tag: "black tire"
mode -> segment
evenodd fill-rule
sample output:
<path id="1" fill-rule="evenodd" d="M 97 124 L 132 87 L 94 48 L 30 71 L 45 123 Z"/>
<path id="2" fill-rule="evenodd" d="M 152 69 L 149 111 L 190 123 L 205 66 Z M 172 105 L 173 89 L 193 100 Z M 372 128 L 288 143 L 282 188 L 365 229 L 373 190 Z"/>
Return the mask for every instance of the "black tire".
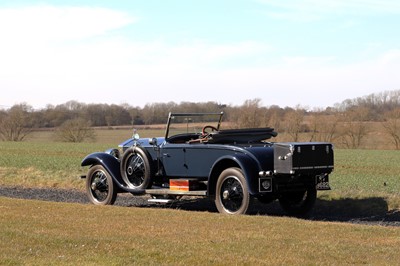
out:
<path id="1" fill-rule="evenodd" d="M 150 162 L 146 153 L 143 149 L 136 147 L 132 147 L 125 151 L 122 158 L 120 167 L 121 175 L 123 180 L 129 188 L 137 190 L 143 190 L 148 188 L 152 186 L 152 180 L 153 172 L 151 167 Z"/>
<path id="2" fill-rule="evenodd" d="M 248 211 L 250 205 L 251 199 L 248 189 L 247 182 L 242 172 L 239 168 L 228 168 L 222 172 L 218 178 L 216 185 L 216 194 L 215 203 L 217 208 L 220 213 L 227 214 L 246 214 Z"/>
<path id="3" fill-rule="evenodd" d="M 88 197 L 91 202 L 96 205 L 111 205 L 115 202 L 117 195 L 117 191 L 114 185 L 112 178 L 109 173 L 105 170 L 103 166 L 99 165 L 94 165 L 89 169 L 88 174 L 86 178 L 86 189 Z"/>
<path id="4" fill-rule="evenodd" d="M 299 217 L 305 217 L 309 215 L 315 204 L 317 196 L 317 191 L 315 187 L 309 187 L 306 191 L 287 193 L 283 195 L 279 198 L 279 202 L 283 210 L 288 214 L 292 216 Z"/>

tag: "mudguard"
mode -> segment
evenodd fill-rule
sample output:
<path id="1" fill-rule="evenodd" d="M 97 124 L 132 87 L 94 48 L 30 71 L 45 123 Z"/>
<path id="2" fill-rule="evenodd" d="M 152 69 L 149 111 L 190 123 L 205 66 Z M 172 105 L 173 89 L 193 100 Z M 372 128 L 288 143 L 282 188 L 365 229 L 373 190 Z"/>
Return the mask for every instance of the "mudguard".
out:
<path id="1" fill-rule="evenodd" d="M 120 161 L 112 155 L 108 153 L 102 152 L 93 153 L 88 155 L 82 160 L 81 165 L 82 166 L 102 165 L 105 169 L 111 176 L 115 184 L 120 190 L 124 191 L 129 192 L 135 195 L 142 195 L 146 192 L 143 190 L 132 189 L 127 187 L 122 179 L 120 171 Z"/>
<path id="2" fill-rule="evenodd" d="M 260 165 L 255 157 L 248 153 L 239 153 L 237 154 L 224 156 L 217 160 L 213 166 L 210 173 L 209 178 L 208 195 L 215 195 L 215 189 L 216 183 L 220 173 L 225 169 L 233 166 L 239 167 L 242 171 L 246 180 L 248 185 L 249 193 L 254 196 L 254 195 L 258 194 L 258 184 L 259 172 L 261 168 Z"/>

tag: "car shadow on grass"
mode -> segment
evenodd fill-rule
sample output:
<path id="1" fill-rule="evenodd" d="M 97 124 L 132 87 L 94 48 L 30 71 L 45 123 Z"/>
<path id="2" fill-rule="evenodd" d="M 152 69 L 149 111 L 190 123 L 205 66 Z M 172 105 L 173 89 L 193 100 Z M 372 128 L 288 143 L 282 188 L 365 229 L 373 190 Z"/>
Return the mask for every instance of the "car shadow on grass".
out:
<path id="1" fill-rule="evenodd" d="M 318 198 L 311 214 L 305 219 L 320 221 L 346 222 L 395 226 L 400 226 L 400 210 L 389 210 L 387 202 L 383 197 L 369 197 L 360 199 L 356 198 L 350 198 L 330 199 Z M 47 201 L 78 203 L 89 204 L 85 191 L 72 190 L 52 188 L 36 188 L 6 187 L 0 186 L 0 196 L 14 198 L 44 200 Z M 135 197 L 127 193 L 128 194 L 119 194 L 115 205 L 125 207 L 164 208 L 175 209 L 187 211 L 212 212 L 217 214 L 217 210 L 213 201 L 207 198 L 185 197 L 181 200 L 166 204 L 148 203 L 149 196 L 143 196 Z M 250 215 L 278 216 L 279 217 L 286 216 L 277 201 L 267 204 L 263 204 L 256 200 L 254 200 Z"/>
<path id="2" fill-rule="evenodd" d="M 389 210 L 389 208 L 386 199 L 381 197 L 369 197 L 360 199 L 356 198 L 345 198 L 330 200 L 318 199 L 312 214 L 312 218 L 316 220 L 338 221 L 349 222 L 357 222 L 364 223 L 373 222 L 377 223 L 382 222 L 382 224 L 387 222 L 398 223 L 393 225 L 400 225 L 400 210 Z"/>
<path id="3" fill-rule="evenodd" d="M 380 197 L 372 197 L 363 199 L 349 198 L 336 199 L 332 200 L 317 199 L 314 209 L 305 219 L 319 221 L 344 222 L 389 225 L 400 226 L 400 210 L 389 210 L 388 205 L 385 199 Z M 155 208 L 164 208 L 177 209 L 186 211 L 217 212 L 214 202 L 206 198 L 199 198 L 187 199 L 185 199 L 166 204 L 148 203 L 138 207 Z M 283 217 L 287 215 L 281 208 L 277 200 L 268 204 L 263 204 L 255 199 L 250 210 L 250 215 L 259 215 Z"/>

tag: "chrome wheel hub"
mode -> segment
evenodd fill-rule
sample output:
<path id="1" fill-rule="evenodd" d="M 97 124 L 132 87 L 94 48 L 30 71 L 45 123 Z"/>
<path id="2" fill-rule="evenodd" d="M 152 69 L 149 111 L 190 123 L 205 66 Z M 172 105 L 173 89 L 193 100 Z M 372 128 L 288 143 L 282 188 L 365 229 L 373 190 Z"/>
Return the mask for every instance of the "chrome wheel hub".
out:
<path id="1" fill-rule="evenodd" d="M 224 200 L 230 199 L 229 198 L 230 194 L 228 190 L 224 190 L 226 191 L 223 191 L 222 196 Z"/>

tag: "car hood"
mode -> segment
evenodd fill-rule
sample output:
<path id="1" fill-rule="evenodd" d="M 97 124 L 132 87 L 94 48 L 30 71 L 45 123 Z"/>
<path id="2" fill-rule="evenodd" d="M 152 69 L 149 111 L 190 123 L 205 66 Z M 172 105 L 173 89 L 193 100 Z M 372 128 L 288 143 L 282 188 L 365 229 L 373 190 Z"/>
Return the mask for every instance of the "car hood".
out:
<path id="1" fill-rule="evenodd" d="M 143 146 L 153 146 L 149 143 L 151 139 L 152 138 L 144 138 L 136 139 L 130 138 L 119 144 L 118 147 L 123 148 L 124 150 L 134 145 Z M 157 139 L 157 143 L 161 144 L 162 143 L 165 141 L 165 138 L 161 137 L 159 137 L 155 139 Z"/>

